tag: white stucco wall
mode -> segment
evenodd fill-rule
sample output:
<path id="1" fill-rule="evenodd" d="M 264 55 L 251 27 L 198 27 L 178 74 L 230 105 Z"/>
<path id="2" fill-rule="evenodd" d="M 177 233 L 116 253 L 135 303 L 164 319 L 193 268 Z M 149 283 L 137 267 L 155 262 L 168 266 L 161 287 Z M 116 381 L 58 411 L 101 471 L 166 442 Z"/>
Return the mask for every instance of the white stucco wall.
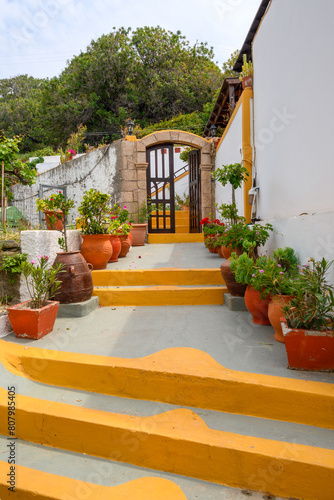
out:
<path id="1" fill-rule="evenodd" d="M 38 196 L 39 184 L 45 184 L 55 186 L 67 186 L 67 196 L 73 199 L 75 203 L 74 207 L 71 211 L 68 222 L 73 224 L 78 216 L 77 210 L 85 191 L 94 188 L 111 195 L 114 202 L 118 201 L 118 196 L 121 190 L 121 141 L 116 141 L 110 145 L 79 157 L 74 158 L 73 160 L 41 173 L 37 175 L 36 184 L 30 186 L 14 185 L 12 189 L 14 196 L 13 204 L 22 212 L 24 216 L 31 224 L 33 228 L 37 227 L 39 223 L 39 215 L 36 211 L 36 200 Z M 44 197 L 56 192 L 56 188 L 44 189 Z"/>
<path id="2" fill-rule="evenodd" d="M 253 43 L 254 81 L 254 97 L 256 164 L 258 183 L 260 190 L 258 214 L 262 219 L 279 219 L 297 216 L 303 213 L 323 213 L 334 209 L 333 187 L 334 183 L 334 170 L 332 163 L 334 101 L 329 92 L 325 92 L 334 75 L 334 67 L 331 62 L 334 43 L 334 2 L 326 0 L 274 0 L 261 24 Z"/>
<path id="3" fill-rule="evenodd" d="M 216 152 L 215 169 L 220 168 L 224 165 L 241 162 L 242 158 L 242 104 L 241 104 L 233 120 L 230 124 L 229 128 L 222 142 Z M 224 187 L 219 182 L 215 182 L 215 186 L 216 190 L 215 195 L 215 201 L 218 206 L 224 203 L 232 203 L 232 188 L 229 184 Z M 243 192 L 241 188 L 236 190 L 235 197 L 240 216 L 244 214 L 243 205 Z M 219 217 L 219 213 L 217 211 L 215 216 Z"/>

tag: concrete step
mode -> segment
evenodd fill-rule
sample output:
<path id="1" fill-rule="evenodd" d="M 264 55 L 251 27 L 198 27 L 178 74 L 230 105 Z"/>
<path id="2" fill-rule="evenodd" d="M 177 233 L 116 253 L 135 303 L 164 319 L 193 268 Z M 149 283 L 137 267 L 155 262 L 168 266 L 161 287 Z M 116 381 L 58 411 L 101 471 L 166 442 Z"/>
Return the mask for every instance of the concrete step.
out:
<path id="1" fill-rule="evenodd" d="M 195 243 L 204 242 L 204 233 L 150 233 L 148 236 L 148 243 L 153 244 L 161 244 L 190 243 Z"/>
<path id="2" fill-rule="evenodd" d="M 270 494 L 302 498 L 320 498 L 324 500 L 332 500 L 332 485 L 334 481 L 334 450 L 242 435 L 209 428 L 201 417 L 191 410 L 185 409 L 177 409 L 148 417 L 141 417 L 79 407 L 56 402 L 46 401 L 17 394 L 15 415 L 16 425 L 16 437 L 34 443 L 70 451 L 128 463 L 142 467 L 160 470 L 188 476 L 199 479 L 235 487 L 256 489 L 261 481 L 261 470 L 275 478 L 270 486 Z M 5 390 L 0 392 L 0 434 L 8 435 L 7 422 L 4 417 L 7 410 L 7 395 Z M 295 481 L 297 477 L 304 479 Z"/>
<path id="3" fill-rule="evenodd" d="M 99 300 L 100 306 L 169 306 L 176 305 L 180 306 L 185 305 L 222 305 L 224 302 L 224 293 L 227 293 L 227 288 L 223 286 L 192 287 L 180 286 L 152 286 L 150 287 L 124 287 L 120 288 L 114 287 L 95 287 L 92 295 L 98 296 Z"/>
<path id="4" fill-rule="evenodd" d="M 167 268 L 157 268 L 159 269 L 127 270 L 100 270 L 92 272 L 94 286 L 105 287 L 111 286 L 115 287 L 128 286 L 170 285 L 223 285 L 224 281 L 219 268 L 215 269 L 189 269 Z"/>
<path id="5" fill-rule="evenodd" d="M 263 494 L 202 481 L 187 477 L 134 466 L 87 455 L 54 449 L 39 445 L 17 440 L 17 454 L 16 479 L 17 491 L 12 498 L 24 498 L 63 500 L 85 499 L 140 500 L 245 500 L 251 496 L 251 500 L 263 500 Z M 8 470 L 8 463 L 4 468 L 0 461 L 0 498 L 7 499 L 7 490 L 2 486 Z M 7 444 L 6 439 L 0 436 L 0 449 L 4 450 Z"/>
<path id="6" fill-rule="evenodd" d="M 192 407 L 297 423 L 333 429 L 334 388 L 332 384 L 241 372 L 225 368 L 204 352 L 190 348 L 170 348 L 146 357 L 134 359 L 81 354 L 27 347 L 0 340 L 0 360 L 4 367 L 11 373 L 29 378 L 39 383 L 134 399 L 139 399 Z M 317 412 L 304 410 L 318 408 Z"/>

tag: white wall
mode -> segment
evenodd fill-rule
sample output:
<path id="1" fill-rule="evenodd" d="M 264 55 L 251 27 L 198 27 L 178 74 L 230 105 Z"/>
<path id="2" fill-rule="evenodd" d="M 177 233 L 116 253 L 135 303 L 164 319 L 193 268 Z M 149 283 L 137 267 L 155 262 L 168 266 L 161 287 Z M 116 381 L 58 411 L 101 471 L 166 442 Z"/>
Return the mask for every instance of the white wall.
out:
<path id="1" fill-rule="evenodd" d="M 221 144 L 216 153 L 215 168 L 221 168 L 223 165 L 237 163 L 241 162 L 242 158 L 241 148 L 242 150 L 242 104 L 241 104 Z M 224 187 L 217 180 L 215 183 L 216 188 L 215 201 L 219 206 L 224 203 L 232 203 L 232 189 L 230 183 Z M 236 201 L 239 212 L 239 215 L 244 215 L 243 202 L 243 192 L 241 188 L 236 190 Z M 219 217 L 219 213 L 217 211 L 215 216 Z"/>
<path id="2" fill-rule="evenodd" d="M 114 202 L 118 201 L 118 196 L 121 191 L 121 158 L 120 154 L 121 148 L 121 141 L 116 141 L 108 146 L 74 158 L 73 160 L 41 173 L 37 175 L 36 183 L 30 187 L 17 184 L 12 187 L 14 198 L 13 204 L 21 211 L 24 216 L 31 224 L 33 228 L 39 226 L 39 215 L 36 209 L 36 200 L 38 196 L 39 184 L 45 184 L 55 186 L 59 185 L 67 187 L 67 196 L 75 201 L 75 207 L 71 210 L 68 222 L 73 224 L 78 216 L 77 210 L 85 191 L 94 188 L 111 195 Z M 44 197 L 58 191 L 54 187 L 44 191 Z"/>
<path id="3" fill-rule="evenodd" d="M 334 44 L 334 2 L 327 0 L 274 0 L 261 24 L 253 44 L 256 163 L 258 182 L 260 189 L 258 215 L 263 219 L 271 219 L 292 217 L 304 213 L 323 213 L 334 209 L 333 192 L 334 178 L 333 157 L 333 129 L 334 101 L 331 95 L 330 84 L 334 70 L 332 55 Z"/>

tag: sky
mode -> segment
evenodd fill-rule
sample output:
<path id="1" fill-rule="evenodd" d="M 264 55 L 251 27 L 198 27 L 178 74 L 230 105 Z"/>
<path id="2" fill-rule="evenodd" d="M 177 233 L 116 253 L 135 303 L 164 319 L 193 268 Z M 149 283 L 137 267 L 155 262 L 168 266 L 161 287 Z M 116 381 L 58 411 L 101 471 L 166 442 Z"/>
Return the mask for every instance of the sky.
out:
<path id="1" fill-rule="evenodd" d="M 38 78 L 49 78 L 59 75 L 73 56 L 85 51 L 90 42 L 122 26 L 134 28 L 146 26 L 160 26 L 175 33 L 179 29 L 190 43 L 205 42 L 214 49 L 215 60 L 221 68 L 222 63 L 227 60 L 233 51 L 241 47 L 262 0 L 83 0 L 0 0 L 0 79 L 26 74 Z"/>

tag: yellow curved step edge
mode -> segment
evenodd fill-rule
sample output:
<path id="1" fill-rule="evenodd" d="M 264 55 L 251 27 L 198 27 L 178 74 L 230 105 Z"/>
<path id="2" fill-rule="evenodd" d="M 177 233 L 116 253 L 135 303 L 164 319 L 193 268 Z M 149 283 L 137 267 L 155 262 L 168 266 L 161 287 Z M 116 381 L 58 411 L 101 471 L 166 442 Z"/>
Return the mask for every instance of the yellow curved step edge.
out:
<path id="1" fill-rule="evenodd" d="M 7 476 L 9 472 L 9 467 L 8 463 L 0 461 L 0 496 L 1 500 L 5 500 L 11 498 L 19 500 L 73 500 L 82 498 L 93 500 L 187 500 L 186 497 L 178 486 L 171 481 L 162 478 L 148 477 L 137 479 L 121 485 L 112 487 L 102 486 L 78 480 L 39 471 L 21 466 L 15 465 L 15 492 L 8 491 Z"/>
<path id="2" fill-rule="evenodd" d="M 141 399 L 247 415 L 263 418 L 286 421 L 334 429 L 334 385 L 325 383 L 293 379 L 236 371 L 223 367 L 205 352 L 191 348 L 170 348 L 142 358 L 121 358 L 82 354 L 28 347 L 0 340 L 0 361 L 9 372 L 46 384 L 135 399 Z"/>
<path id="3" fill-rule="evenodd" d="M 48 446 L 132 464 L 138 466 L 193 477 L 199 479 L 240 488 L 257 489 L 276 495 L 307 499 L 332 500 L 334 477 L 334 451 L 325 449 L 246 436 L 210 429 L 197 414 L 187 409 L 179 409 L 148 417 L 139 417 L 112 413 L 16 395 L 16 436 L 21 439 Z M 7 391 L 0 389 L 0 433 L 6 435 Z M 269 472 L 269 480 L 260 486 L 263 471 Z"/>

